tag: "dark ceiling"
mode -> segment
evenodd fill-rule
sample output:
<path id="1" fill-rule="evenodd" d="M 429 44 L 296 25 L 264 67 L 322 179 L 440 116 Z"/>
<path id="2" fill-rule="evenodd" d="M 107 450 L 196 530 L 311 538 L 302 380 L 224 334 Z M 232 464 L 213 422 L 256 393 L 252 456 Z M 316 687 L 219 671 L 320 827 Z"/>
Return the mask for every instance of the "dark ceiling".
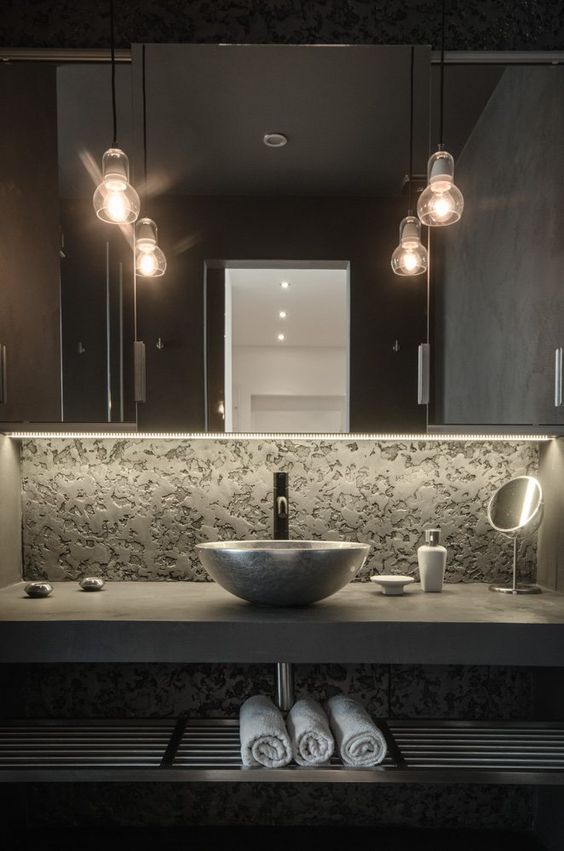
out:
<path id="1" fill-rule="evenodd" d="M 246 195 L 398 195 L 408 166 L 409 47 L 332 47 L 159 45 L 146 48 L 147 63 L 149 186 L 152 193 Z M 98 164 L 111 139 L 110 71 L 107 65 L 64 65 L 58 69 L 59 143 L 62 194 L 69 197 L 90 196 L 94 183 L 85 166 L 85 154 Z M 445 143 L 457 157 L 504 70 L 499 66 L 447 66 L 445 82 Z M 118 114 L 118 142 L 138 164 L 135 182 L 141 189 L 140 152 L 134 141 L 141 138 L 141 83 L 140 48 L 135 48 L 133 68 L 125 64 L 117 68 Z M 429 52 L 422 47 L 416 51 L 415 173 L 424 171 L 429 147 Z M 434 65 L 431 73 L 432 145 L 437 142 L 438 69 Z M 268 149 L 262 142 L 263 133 L 276 130 L 286 133 L 290 142 L 282 149 Z M 137 134 L 131 130 L 135 113 Z"/>
<path id="2" fill-rule="evenodd" d="M 337 196 L 346 195 L 398 195 L 408 168 L 409 132 L 410 47 L 149 45 L 146 49 L 148 144 L 150 170 L 158 186 L 173 194 L 279 195 Z M 415 171 L 423 169 L 427 156 L 428 125 L 429 49 L 415 49 Z M 263 134 L 276 131 L 287 135 L 288 143 L 279 149 L 268 148 L 263 142 Z M 133 49 L 133 76 L 135 91 L 141 91 L 141 50 Z"/>

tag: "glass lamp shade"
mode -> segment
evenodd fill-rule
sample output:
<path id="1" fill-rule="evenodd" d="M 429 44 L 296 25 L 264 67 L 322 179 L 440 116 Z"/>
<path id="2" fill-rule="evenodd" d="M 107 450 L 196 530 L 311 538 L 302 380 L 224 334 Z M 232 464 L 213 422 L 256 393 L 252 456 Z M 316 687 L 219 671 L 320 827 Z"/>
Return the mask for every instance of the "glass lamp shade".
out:
<path id="1" fill-rule="evenodd" d="M 110 148 L 104 153 L 102 167 L 102 180 L 96 189 L 93 198 L 93 205 L 97 216 L 103 221 L 116 224 L 130 224 L 137 220 L 140 208 L 140 202 L 138 194 L 129 182 L 129 163 L 126 154 L 118 148 Z"/>
<path id="2" fill-rule="evenodd" d="M 163 275 L 166 269 L 166 258 L 163 251 L 159 247 L 157 243 L 158 237 L 158 232 L 156 224 L 152 219 L 145 217 L 137 221 L 136 230 L 136 270 L 138 274 L 144 277 L 158 277 Z"/>
<path id="3" fill-rule="evenodd" d="M 420 230 L 421 226 L 419 220 L 413 216 L 407 216 L 401 221 L 399 232 L 400 236 L 399 244 L 392 255 L 391 262 L 392 269 L 395 274 L 402 276 L 416 276 L 426 272 L 428 265 L 428 258 L 427 251 L 421 242 Z"/>
<path id="4" fill-rule="evenodd" d="M 417 210 L 420 221 L 426 226 L 435 227 L 447 226 L 460 220 L 464 206 L 464 200 L 462 194 L 454 182 L 454 159 L 447 151 L 439 150 L 432 155 L 428 163 L 428 180 L 427 185 L 418 200 Z"/>
<path id="5" fill-rule="evenodd" d="M 143 277 L 159 277 L 164 275 L 167 265 L 166 257 L 158 245 L 155 245 L 152 250 L 148 251 L 136 249 L 136 270 L 137 274 Z"/>

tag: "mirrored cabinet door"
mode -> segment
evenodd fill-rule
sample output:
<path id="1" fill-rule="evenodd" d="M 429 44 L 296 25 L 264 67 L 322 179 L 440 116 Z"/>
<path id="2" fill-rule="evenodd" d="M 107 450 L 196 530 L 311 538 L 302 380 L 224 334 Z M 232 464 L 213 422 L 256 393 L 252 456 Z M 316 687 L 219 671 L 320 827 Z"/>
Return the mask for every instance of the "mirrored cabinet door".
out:
<path id="1" fill-rule="evenodd" d="M 132 227 L 105 224 L 96 217 L 92 202 L 103 153 L 111 141 L 110 67 L 108 63 L 5 62 L 0 68 L 0 95 L 4 115 L 11 116 L 0 141 L 2 184 L 0 211 L 5 259 L 0 265 L 0 422 L 116 423 L 136 420 L 133 393 L 134 286 Z M 131 66 L 119 65 L 116 75 L 121 144 L 131 147 Z"/>
<path id="2" fill-rule="evenodd" d="M 147 45 L 145 50 L 148 186 L 147 210 L 156 223 L 169 266 L 161 279 L 137 277 L 139 338 L 145 342 L 147 358 L 147 400 L 139 408 L 140 429 L 283 432 L 423 431 L 426 424 L 426 406 L 417 404 L 418 345 L 426 339 L 427 276 L 399 277 L 392 272 L 390 258 L 398 242 L 398 227 L 408 208 L 408 187 L 411 48 L 406 47 Z M 429 48 L 419 47 L 414 50 L 414 173 L 424 173 L 428 150 Z M 133 83 L 137 139 L 143 140 L 143 48 L 133 47 Z M 142 162 L 145 151 L 140 143 L 135 162 Z"/>
<path id="3" fill-rule="evenodd" d="M 561 350 L 564 346 L 564 288 L 561 280 L 564 239 L 564 158 L 562 154 L 564 69 L 560 64 L 447 65 L 445 76 L 445 131 L 456 157 L 456 180 L 466 199 L 462 220 L 452 227 L 434 230 L 431 236 L 433 315 L 435 366 L 433 422 L 449 425 L 541 426 L 562 424 L 564 418 Z M 438 79 L 433 68 L 434 105 L 438 99 Z"/>

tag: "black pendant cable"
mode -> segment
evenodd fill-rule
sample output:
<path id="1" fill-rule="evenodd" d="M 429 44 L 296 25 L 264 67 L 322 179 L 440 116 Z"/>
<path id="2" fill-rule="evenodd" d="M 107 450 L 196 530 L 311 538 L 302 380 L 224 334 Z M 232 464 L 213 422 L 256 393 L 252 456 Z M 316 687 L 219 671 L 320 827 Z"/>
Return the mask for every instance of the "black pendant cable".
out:
<path id="1" fill-rule="evenodd" d="M 161 277 L 165 272 L 167 263 L 164 253 L 158 245 L 158 231 L 157 226 L 153 219 L 145 217 L 139 220 L 136 226 L 135 265 L 137 274 L 143 277 Z M 143 196 L 144 205 L 147 204 L 148 193 L 147 189 L 148 183 L 147 102 L 146 67 L 146 45 L 142 44 L 142 98 L 143 116 L 142 120 L 143 138 L 143 159 L 144 173 Z"/>
<path id="2" fill-rule="evenodd" d="M 444 149 L 444 102 L 445 68 L 446 8 L 446 0 L 442 0 L 441 7 L 440 89 L 439 100 L 439 142 L 437 151 L 429 158 L 427 172 L 427 186 L 418 199 L 417 211 L 421 223 L 430 227 L 443 227 L 455 223 L 460 220 L 464 206 L 464 200 L 462 194 L 454 182 L 454 158 Z"/>
<path id="3" fill-rule="evenodd" d="M 399 233 L 399 243 L 392 255 L 391 264 L 393 272 L 399 276 L 408 277 L 423 274 L 427 269 L 428 259 L 426 250 L 421 241 L 421 228 L 419 220 L 413 213 L 412 205 L 413 201 L 413 147 L 414 125 L 414 82 L 415 50 L 413 45 L 410 50 L 410 101 L 409 124 L 409 160 L 408 183 L 408 215 L 400 222 Z"/>
<path id="4" fill-rule="evenodd" d="M 135 223 L 139 214 L 140 205 L 139 196 L 129 181 L 129 163 L 127 155 L 117 145 L 117 111 L 115 45 L 115 25 L 114 0 L 109 0 L 111 71 L 112 136 L 112 146 L 104 153 L 102 163 L 102 179 L 93 196 L 93 205 L 97 216 L 104 222 L 122 225 Z"/>

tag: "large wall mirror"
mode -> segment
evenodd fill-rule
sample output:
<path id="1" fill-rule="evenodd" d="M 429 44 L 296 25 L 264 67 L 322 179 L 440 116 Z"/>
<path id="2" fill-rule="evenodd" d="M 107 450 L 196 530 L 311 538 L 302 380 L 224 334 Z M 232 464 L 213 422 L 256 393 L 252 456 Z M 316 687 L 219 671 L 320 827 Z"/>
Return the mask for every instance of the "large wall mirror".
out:
<path id="1" fill-rule="evenodd" d="M 423 431 L 426 424 L 426 406 L 417 404 L 418 345 L 426 339 L 426 277 L 400 278 L 393 274 L 389 260 L 398 240 L 398 227 L 408 208 L 411 47 L 145 45 L 145 63 L 149 213 L 157 220 L 169 267 L 161 280 L 137 280 L 139 334 L 147 350 L 147 402 L 139 407 L 139 427 L 278 432 Z M 418 46 L 414 51 L 414 173 L 424 174 L 428 151 L 430 49 Z M 132 50 L 138 138 L 142 137 L 143 48 Z"/>
<path id="2" fill-rule="evenodd" d="M 100 178 L 99 163 L 111 136 L 110 67 L 107 62 L 61 61 L 42 55 L 42 61 L 4 61 L 0 67 L 0 104 L 9 121 L 0 141 L 0 227 L 5 248 L 0 266 L 0 419 L 4 421 L 98 423 L 134 421 L 132 346 L 134 335 L 134 280 L 131 230 L 105 225 L 96 218 L 92 205 L 93 190 Z M 126 63 L 118 65 L 116 76 L 120 140 L 124 146 L 132 145 L 131 65 Z"/>

